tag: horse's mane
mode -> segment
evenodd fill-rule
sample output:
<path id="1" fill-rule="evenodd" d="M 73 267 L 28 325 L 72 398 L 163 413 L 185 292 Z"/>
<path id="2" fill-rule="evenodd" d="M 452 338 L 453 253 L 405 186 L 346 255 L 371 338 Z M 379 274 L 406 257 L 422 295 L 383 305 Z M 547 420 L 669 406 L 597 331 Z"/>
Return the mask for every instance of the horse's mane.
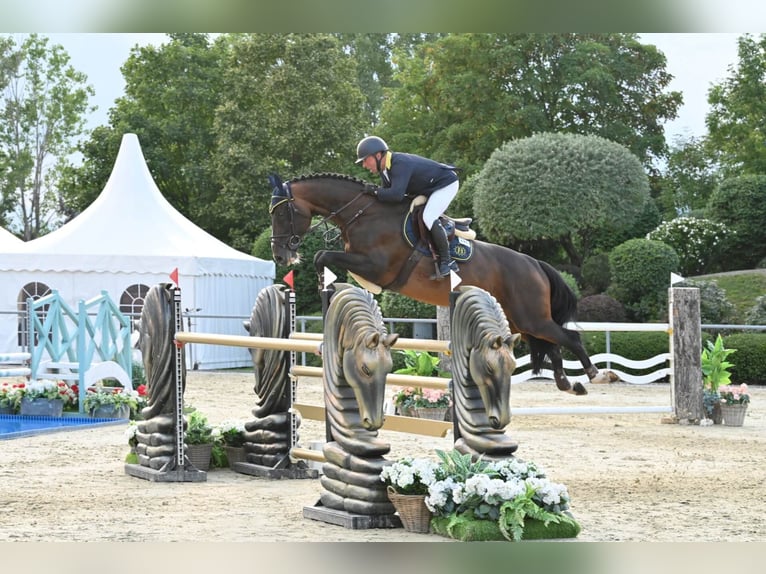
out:
<path id="1" fill-rule="evenodd" d="M 313 179 L 332 179 L 343 180 L 362 185 L 368 183 L 366 181 L 352 175 L 335 173 L 311 173 L 309 174 L 302 174 L 291 179 L 288 183 L 308 180 Z"/>

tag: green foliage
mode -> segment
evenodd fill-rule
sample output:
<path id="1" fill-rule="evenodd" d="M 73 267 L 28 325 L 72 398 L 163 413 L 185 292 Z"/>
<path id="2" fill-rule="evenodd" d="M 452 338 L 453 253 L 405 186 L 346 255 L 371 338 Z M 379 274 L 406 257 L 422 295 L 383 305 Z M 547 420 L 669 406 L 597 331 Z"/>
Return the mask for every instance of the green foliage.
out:
<path id="1" fill-rule="evenodd" d="M 722 324 L 730 321 L 735 310 L 734 305 L 728 300 L 726 291 L 719 286 L 716 281 L 704 280 L 686 280 L 676 286 L 682 287 L 694 287 L 700 289 L 700 307 L 701 323 L 706 324 Z"/>
<path id="2" fill-rule="evenodd" d="M 581 269 L 581 273 L 584 287 L 585 294 L 597 294 L 606 291 L 611 281 L 611 269 L 609 263 L 609 257 L 608 253 L 596 253 L 584 259 Z"/>
<path id="3" fill-rule="evenodd" d="M 724 346 L 737 349 L 736 364 L 730 368 L 732 382 L 738 384 L 742 383 L 766 385 L 766 333 L 736 333 L 724 337 Z"/>
<path id="4" fill-rule="evenodd" d="M 213 442 L 213 428 L 210 424 L 206 415 L 197 410 L 192 410 L 187 417 L 187 426 L 185 434 L 185 443 L 191 445 L 208 444 Z"/>
<path id="5" fill-rule="evenodd" d="M 23 38 L 17 47 L 12 37 L 0 41 L 0 87 L 3 91 L 0 105 L 0 222 L 7 220 L 12 213 L 13 224 L 21 229 L 17 234 L 27 241 L 51 231 L 51 223 L 58 221 L 60 202 L 58 188 L 62 173 L 70 164 L 68 157 L 74 153 L 76 141 L 85 131 L 85 117 L 92 110 L 87 99 L 94 94 L 92 86 L 86 84 L 87 76 L 70 65 L 70 57 L 61 45 L 49 45 L 49 39 L 34 33 Z"/>
<path id="6" fill-rule="evenodd" d="M 671 219 L 682 213 L 692 216 L 696 210 L 703 210 L 720 179 L 720 174 L 715 163 L 714 155 L 710 150 L 705 138 L 690 137 L 686 139 L 679 137 L 672 144 L 668 158 L 666 171 L 661 185 L 662 189 L 659 200 L 663 208 L 663 214 L 667 219 Z"/>
<path id="7" fill-rule="evenodd" d="M 766 148 L 763 141 L 762 120 L 765 114 L 766 86 L 763 79 L 766 75 L 766 34 L 755 38 L 748 34 L 738 37 L 738 63 L 730 66 L 728 76 L 720 82 L 713 84 L 708 93 L 708 102 L 711 108 L 706 117 L 708 136 L 711 148 L 717 151 L 717 160 L 726 174 L 766 174 Z"/>
<path id="8" fill-rule="evenodd" d="M 706 219 L 684 216 L 663 223 L 646 235 L 647 239 L 661 241 L 672 247 L 679 256 L 680 271 L 684 276 L 695 275 L 714 270 L 720 264 L 721 256 L 725 249 L 725 244 L 734 234 L 723 224 Z"/>
<path id="9" fill-rule="evenodd" d="M 405 366 L 394 371 L 394 373 L 427 377 L 433 376 L 450 377 L 451 373 L 447 371 L 442 371 L 438 368 L 440 360 L 438 356 L 432 354 L 424 351 L 418 351 L 407 349 L 405 350 L 395 350 L 394 352 L 402 357 Z"/>
<path id="10" fill-rule="evenodd" d="M 436 306 L 431 304 L 424 303 L 391 291 L 384 291 L 380 296 L 379 302 L 381 311 L 384 317 L 388 318 L 427 319 L 432 319 L 436 318 Z M 413 336 L 413 323 L 396 324 L 396 332 L 403 337 L 408 338 Z"/>
<path id="11" fill-rule="evenodd" d="M 594 230 L 605 224 L 626 225 L 636 218 L 649 196 L 649 184 L 640 162 L 627 148 L 599 137 L 556 133 L 543 133 L 526 138 L 507 142 L 490 156 L 475 181 L 474 212 L 481 223 L 482 233 L 492 242 L 505 245 L 514 240 L 555 239 L 563 246 L 573 264 L 579 265 L 588 252 L 588 242 L 581 239 L 579 249 L 575 245 L 575 238 L 586 238 Z"/>
<path id="12" fill-rule="evenodd" d="M 745 323 L 753 325 L 766 325 L 766 295 L 762 295 L 756 298 L 755 303 L 747 312 L 745 316 Z"/>
<path id="13" fill-rule="evenodd" d="M 673 248 L 660 241 L 635 238 L 617 246 L 611 253 L 609 259 L 612 275 L 612 282 L 607 293 L 622 303 L 628 312 L 629 317 L 637 321 L 656 320 L 663 315 L 667 306 L 667 295 L 670 273 L 678 271 L 678 256 Z"/>
<path id="14" fill-rule="evenodd" d="M 722 257 L 722 270 L 751 269 L 766 255 L 766 175 L 745 175 L 724 180 L 711 197 L 707 206 L 707 211 L 710 218 L 727 226 L 734 234 L 726 243 Z M 766 147 L 761 142 L 760 147 Z"/>
<path id="15" fill-rule="evenodd" d="M 479 170 L 488 156 L 503 143 L 545 132 L 593 134 L 623 145 L 648 166 L 651 155 L 663 155 L 666 146 L 662 127 L 665 120 L 674 117 L 681 103 L 681 93 L 667 90 L 672 77 L 666 70 L 666 57 L 653 46 L 642 45 L 635 34 L 452 34 L 421 45 L 411 52 L 399 51 L 395 53 L 397 90 L 391 90 L 383 104 L 381 134 L 391 146 L 456 163 L 469 176 Z"/>
<path id="16" fill-rule="evenodd" d="M 578 301 L 577 314 L 577 320 L 584 322 L 626 322 L 626 313 L 622 304 L 611 296 L 602 293 L 583 297 Z"/>
<path id="17" fill-rule="evenodd" d="M 730 369 L 734 364 L 727 361 L 727 357 L 738 350 L 724 347 L 723 337 L 719 334 L 716 338 L 715 342 L 707 341 L 701 355 L 701 369 L 703 376 L 703 382 L 704 386 L 713 392 L 717 392 L 720 386 L 729 384 L 731 375 Z"/>
<path id="18" fill-rule="evenodd" d="M 726 294 L 726 298 L 734 305 L 734 310 L 728 321 L 734 324 L 741 324 L 746 322 L 746 312 L 756 304 L 756 298 L 766 292 L 766 274 L 755 271 L 741 271 L 737 273 L 732 273 L 702 276 L 695 277 L 694 281 L 714 281 Z"/>

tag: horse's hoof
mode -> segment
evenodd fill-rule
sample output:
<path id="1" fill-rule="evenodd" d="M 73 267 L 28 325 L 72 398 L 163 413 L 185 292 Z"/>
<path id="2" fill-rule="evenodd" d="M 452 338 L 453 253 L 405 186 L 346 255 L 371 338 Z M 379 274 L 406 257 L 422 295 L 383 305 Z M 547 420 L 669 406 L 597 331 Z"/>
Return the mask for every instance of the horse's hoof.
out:
<path id="1" fill-rule="evenodd" d="M 587 389 L 584 387 L 582 383 L 578 382 L 576 382 L 573 386 L 572 392 L 576 395 L 580 396 L 583 395 L 587 395 L 588 393 Z"/>
<path id="2" fill-rule="evenodd" d="M 619 380 L 619 376 L 611 371 L 604 371 L 600 372 L 590 380 L 590 384 L 609 384 L 615 382 Z"/>

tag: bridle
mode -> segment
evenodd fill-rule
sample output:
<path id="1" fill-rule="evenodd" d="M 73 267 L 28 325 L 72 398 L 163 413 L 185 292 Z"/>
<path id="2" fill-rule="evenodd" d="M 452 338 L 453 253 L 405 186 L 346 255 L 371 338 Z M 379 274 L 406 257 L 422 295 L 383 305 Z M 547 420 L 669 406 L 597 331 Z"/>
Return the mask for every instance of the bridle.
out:
<path id="1" fill-rule="evenodd" d="M 270 174 L 269 179 L 272 186 L 272 193 L 269 211 L 270 216 L 278 207 L 283 206 L 287 207 L 290 232 L 286 234 L 274 235 L 272 227 L 271 244 L 296 252 L 300 247 L 304 237 L 314 232 L 318 227 L 322 226 L 345 210 L 365 194 L 360 193 L 356 195 L 349 201 L 338 209 L 330 212 L 319 221 L 313 225 L 301 236 L 295 230 L 295 199 L 291 190 L 290 182 L 282 183 L 278 176 Z M 361 217 L 365 211 L 376 201 L 373 197 L 370 202 L 358 209 L 352 217 L 338 226 L 342 232 Z"/>

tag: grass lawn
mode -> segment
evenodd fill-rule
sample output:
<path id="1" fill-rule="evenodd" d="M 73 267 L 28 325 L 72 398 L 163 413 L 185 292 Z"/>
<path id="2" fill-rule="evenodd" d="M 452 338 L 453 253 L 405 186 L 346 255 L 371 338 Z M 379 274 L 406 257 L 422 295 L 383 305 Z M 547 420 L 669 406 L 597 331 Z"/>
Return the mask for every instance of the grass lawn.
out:
<path id="1" fill-rule="evenodd" d="M 690 278 L 697 280 L 708 280 L 715 281 L 719 287 L 725 290 L 727 298 L 735 307 L 735 313 L 728 323 L 735 324 L 744 324 L 745 313 L 755 304 L 756 297 L 766 294 L 766 269 L 756 269 L 706 275 Z"/>

